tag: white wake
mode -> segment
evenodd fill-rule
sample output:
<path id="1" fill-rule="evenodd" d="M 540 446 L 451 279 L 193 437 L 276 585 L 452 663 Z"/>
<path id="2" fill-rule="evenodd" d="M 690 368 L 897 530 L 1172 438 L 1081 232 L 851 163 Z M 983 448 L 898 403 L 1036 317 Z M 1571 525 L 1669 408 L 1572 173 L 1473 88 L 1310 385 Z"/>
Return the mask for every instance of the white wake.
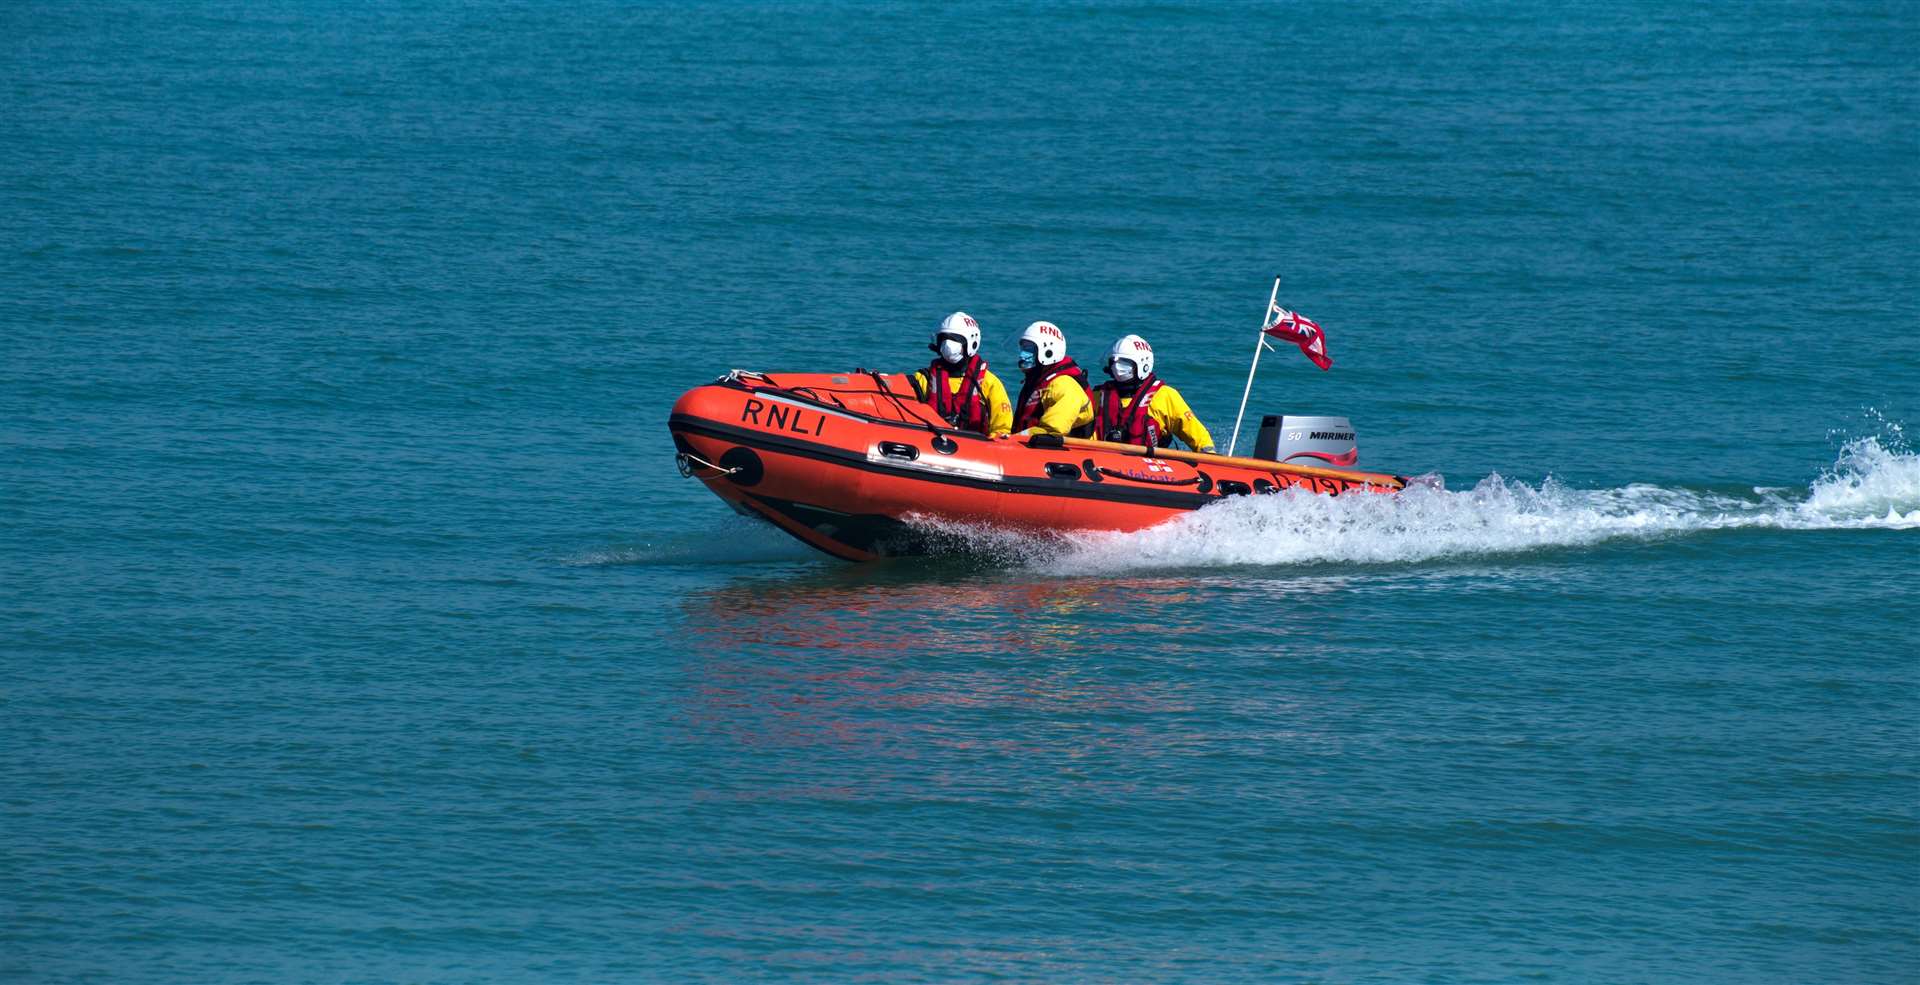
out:
<path id="1" fill-rule="evenodd" d="M 1491 475 L 1466 492 L 1415 486 L 1398 495 L 1320 496 L 1297 491 L 1224 501 L 1144 531 L 1076 533 L 1036 551 L 1031 539 L 984 531 L 944 531 L 974 550 L 1015 555 L 1030 568 L 1056 573 L 1245 565 L 1286 565 L 1325 562 L 1400 563 L 1580 547 L 1624 539 L 1657 539 L 1704 531 L 1744 528 L 1792 530 L 1920 529 L 1920 455 L 1866 437 L 1847 444 L 1832 467 L 1803 491 L 1756 488 L 1750 496 L 1736 496 L 1641 484 L 1598 490 L 1573 489 L 1549 478 L 1537 487 Z"/>

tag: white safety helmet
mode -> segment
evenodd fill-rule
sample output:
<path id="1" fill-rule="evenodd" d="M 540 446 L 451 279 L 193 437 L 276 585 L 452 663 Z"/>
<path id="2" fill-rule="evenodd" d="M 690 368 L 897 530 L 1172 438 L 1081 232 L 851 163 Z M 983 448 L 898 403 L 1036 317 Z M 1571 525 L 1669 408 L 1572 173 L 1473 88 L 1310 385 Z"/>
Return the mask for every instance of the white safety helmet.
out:
<path id="1" fill-rule="evenodd" d="M 1059 362 L 1066 356 L 1066 342 L 1063 332 L 1053 323 L 1046 321 L 1036 321 L 1029 325 L 1020 336 L 1019 343 L 1032 345 L 1035 351 L 1034 364 L 1040 366 L 1048 366 Z"/>
<path id="2" fill-rule="evenodd" d="M 929 348 L 940 355 L 942 359 L 950 363 L 958 363 L 977 354 L 981 343 L 981 334 L 977 321 L 965 312 L 957 311 L 943 319 Z"/>
<path id="3" fill-rule="evenodd" d="M 1105 365 L 1106 372 L 1119 383 L 1130 383 L 1152 376 L 1154 368 L 1154 357 L 1152 348 L 1143 337 L 1133 334 L 1121 336 L 1111 347 Z"/>

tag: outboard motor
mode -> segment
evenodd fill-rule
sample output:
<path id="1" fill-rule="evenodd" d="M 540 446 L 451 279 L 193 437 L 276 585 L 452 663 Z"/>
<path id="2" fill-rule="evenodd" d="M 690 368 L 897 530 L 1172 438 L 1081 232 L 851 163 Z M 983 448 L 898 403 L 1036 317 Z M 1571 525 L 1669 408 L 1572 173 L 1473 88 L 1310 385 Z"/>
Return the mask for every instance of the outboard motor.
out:
<path id="1" fill-rule="evenodd" d="M 1347 418 L 1325 416 L 1266 415 L 1261 418 L 1255 453 L 1257 457 L 1295 464 L 1339 468 L 1354 467 L 1358 460 L 1356 435 Z"/>

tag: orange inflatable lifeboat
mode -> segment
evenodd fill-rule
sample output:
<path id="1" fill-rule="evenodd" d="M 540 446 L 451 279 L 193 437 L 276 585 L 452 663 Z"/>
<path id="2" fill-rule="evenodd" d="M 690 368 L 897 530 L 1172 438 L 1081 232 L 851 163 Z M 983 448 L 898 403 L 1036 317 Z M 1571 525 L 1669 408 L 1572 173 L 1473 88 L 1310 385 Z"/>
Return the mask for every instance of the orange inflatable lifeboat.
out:
<path id="1" fill-rule="evenodd" d="M 849 561 L 928 552 L 933 527 L 915 520 L 948 521 L 1038 532 L 1141 529 L 1228 497 L 1271 493 L 1294 487 L 1325 495 L 1395 492 L 1407 485 L 1402 476 L 1053 436 L 987 438 L 979 433 L 956 431 L 916 397 L 906 376 L 861 371 L 839 374 L 765 374 L 736 371 L 680 396 L 668 422 L 682 473 L 699 479 L 738 511 L 764 518 L 807 544 Z"/>

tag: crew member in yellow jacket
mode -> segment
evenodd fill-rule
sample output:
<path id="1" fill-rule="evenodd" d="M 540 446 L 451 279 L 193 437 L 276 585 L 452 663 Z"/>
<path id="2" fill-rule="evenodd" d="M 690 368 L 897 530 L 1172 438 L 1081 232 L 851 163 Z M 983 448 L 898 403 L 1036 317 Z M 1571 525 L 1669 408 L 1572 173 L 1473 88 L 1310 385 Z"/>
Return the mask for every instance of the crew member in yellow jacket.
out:
<path id="1" fill-rule="evenodd" d="M 911 380 L 917 394 L 954 428 L 994 436 L 1007 435 L 1012 429 L 1012 408 L 1004 385 L 987 367 L 987 362 L 979 356 L 981 333 L 976 320 L 963 312 L 955 312 L 944 319 L 929 347 L 937 355 L 927 369 L 913 373 Z"/>
<path id="2" fill-rule="evenodd" d="M 1093 416 L 1090 389 L 1085 372 L 1067 355 L 1064 334 L 1055 324 L 1037 320 L 1025 330 L 1019 340 L 1019 362 L 1025 377 L 1019 396 L 1014 402 L 1013 429 L 1018 433 L 1084 437 L 1091 435 Z"/>
<path id="3" fill-rule="evenodd" d="M 1111 380 L 1094 390 L 1095 437 L 1109 441 L 1169 448 L 1176 437 L 1195 451 L 1215 453 L 1210 434 L 1177 391 L 1154 376 L 1154 356 L 1150 345 L 1138 335 L 1127 334 L 1114 343 L 1104 366 Z"/>

